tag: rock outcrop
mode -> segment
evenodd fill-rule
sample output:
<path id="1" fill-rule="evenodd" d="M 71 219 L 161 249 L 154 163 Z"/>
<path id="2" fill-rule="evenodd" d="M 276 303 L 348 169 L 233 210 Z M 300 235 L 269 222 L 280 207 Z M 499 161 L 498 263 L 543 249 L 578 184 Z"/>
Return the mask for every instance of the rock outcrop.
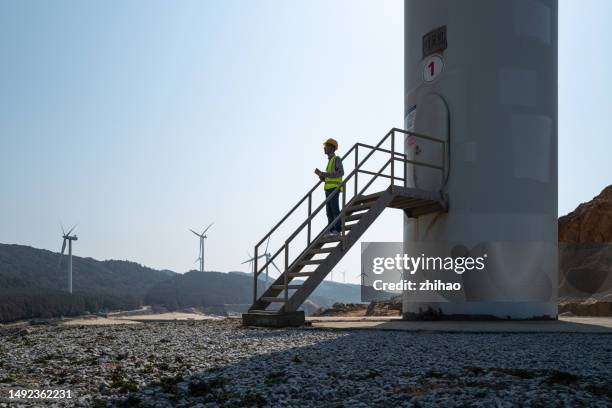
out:
<path id="1" fill-rule="evenodd" d="M 331 308 L 320 308 L 315 311 L 311 316 L 339 316 L 348 317 L 365 316 L 367 308 L 367 304 L 355 303 L 334 303 Z"/>
<path id="2" fill-rule="evenodd" d="M 612 184 L 604 189 L 601 193 L 590 201 L 579 205 L 575 210 L 568 214 L 559 218 L 558 228 L 559 232 L 559 242 L 566 243 L 612 243 Z"/>
<path id="3" fill-rule="evenodd" d="M 579 205 L 575 210 L 568 214 L 559 218 L 559 312 L 593 316 L 612 315 L 610 307 L 612 298 L 612 186 L 608 186 L 597 196 L 590 201 Z"/>
<path id="4" fill-rule="evenodd" d="M 401 297 L 398 296 L 390 300 L 373 301 L 368 304 L 362 303 L 336 303 L 330 308 L 321 308 L 314 312 L 313 316 L 359 317 L 362 316 L 397 316 L 401 315 L 402 307 Z"/>

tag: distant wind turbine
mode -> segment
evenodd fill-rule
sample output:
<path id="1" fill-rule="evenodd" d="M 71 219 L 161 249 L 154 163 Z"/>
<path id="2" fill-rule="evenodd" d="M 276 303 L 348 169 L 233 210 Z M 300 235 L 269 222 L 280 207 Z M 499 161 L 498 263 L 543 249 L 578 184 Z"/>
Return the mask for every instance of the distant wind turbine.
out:
<path id="1" fill-rule="evenodd" d="M 268 249 L 270 238 L 268 238 L 268 240 L 266 244 L 266 247 L 263 254 L 257 257 L 257 259 L 264 258 L 265 258 L 266 266 L 266 285 L 267 287 L 269 276 L 269 270 L 268 270 L 270 263 L 271 255 L 268 251 Z M 248 257 L 250 258 L 243 262 L 241 263 L 243 264 L 248 263 L 254 265 L 255 258 L 252 256 L 247 252 Z M 271 263 L 274 268 L 276 268 L 279 273 L 282 274 L 281 270 L 280 270 L 276 264 L 272 261 Z M 254 270 L 253 266 L 252 269 Z"/>
<path id="2" fill-rule="evenodd" d="M 241 263 L 242 264 L 248 263 L 251 270 L 253 270 L 254 259 L 252 255 L 247 251 L 247 260 Z M 264 255 L 262 255 L 258 257 L 258 259 L 264 257 Z"/>
<path id="3" fill-rule="evenodd" d="M 358 275 L 361 279 L 361 283 L 363 286 L 364 282 L 364 277 L 369 277 L 369 276 L 365 271 L 361 272 L 361 271 L 354 277 L 358 277 Z"/>
<path id="4" fill-rule="evenodd" d="M 78 237 L 75 235 L 71 236 L 72 231 L 76 228 L 76 224 L 66 233 L 62 224 L 62 232 L 63 242 L 59 258 L 57 270 L 59 271 L 61 264 L 62 259 L 66 246 L 67 241 L 68 243 L 68 257 L 69 255 L 68 264 L 68 291 L 71 295 L 73 291 L 72 286 L 72 276 L 73 272 L 72 255 L 72 241 L 78 240 Z"/>
<path id="5" fill-rule="evenodd" d="M 207 226 L 201 234 L 199 234 L 192 229 L 188 229 L 194 234 L 199 237 L 199 256 L 196 260 L 195 262 L 201 261 L 200 262 L 200 272 L 204 272 L 204 241 L 207 237 L 205 234 L 208 230 L 213 224 L 212 222 L 208 227 Z"/>

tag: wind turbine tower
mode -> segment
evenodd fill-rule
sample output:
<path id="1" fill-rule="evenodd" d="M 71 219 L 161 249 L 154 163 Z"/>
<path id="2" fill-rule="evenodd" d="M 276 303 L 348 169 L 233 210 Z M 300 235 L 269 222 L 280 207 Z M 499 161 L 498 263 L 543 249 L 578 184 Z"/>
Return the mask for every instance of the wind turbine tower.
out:
<path id="1" fill-rule="evenodd" d="M 213 224 L 212 222 L 208 227 L 207 226 L 201 234 L 199 234 L 191 229 L 189 229 L 192 233 L 199 237 L 199 257 L 195 260 L 197 261 L 195 262 L 200 261 L 200 272 L 204 272 L 204 240 L 208 237 L 205 235 L 208 230 Z"/>
<path id="2" fill-rule="evenodd" d="M 68 243 L 68 292 L 72 295 L 72 276 L 73 272 L 72 255 L 72 241 L 78 240 L 78 237 L 75 235 L 70 235 L 76 227 L 76 224 L 66 233 L 62 225 L 62 232 L 63 242 L 58 264 L 58 270 L 59 270 L 64 252 L 66 248 L 66 243 Z"/>

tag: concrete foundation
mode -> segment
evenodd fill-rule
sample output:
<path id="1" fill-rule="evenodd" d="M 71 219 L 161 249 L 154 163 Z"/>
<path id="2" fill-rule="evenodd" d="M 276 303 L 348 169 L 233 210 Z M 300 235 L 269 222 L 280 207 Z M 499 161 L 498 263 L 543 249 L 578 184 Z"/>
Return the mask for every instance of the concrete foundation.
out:
<path id="1" fill-rule="evenodd" d="M 295 311 L 293 312 L 278 313 L 272 312 L 268 313 L 264 312 L 251 312 L 242 314 L 242 321 L 244 326 L 272 327 L 277 328 L 290 326 L 294 327 L 303 326 L 305 323 L 305 315 L 303 311 Z"/>
<path id="2" fill-rule="evenodd" d="M 308 317 L 307 321 L 313 329 L 330 329 L 353 330 L 361 329 L 415 332 L 478 333 L 576 333 L 605 334 L 612 335 L 612 317 L 561 317 L 557 320 L 516 320 L 504 321 L 500 320 L 474 321 L 405 321 L 398 317 Z"/>
<path id="3" fill-rule="evenodd" d="M 449 302 L 441 303 L 413 304 L 409 303 L 404 305 L 404 309 L 402 315 L 404 320 L 418 321 L 445 320 L 553 320 L 557 319 L 557 307 L 547 302 L 466 302 L 450 304 Z M 488 310 L 490 313 L 482 313 L 481 310 Z"/>

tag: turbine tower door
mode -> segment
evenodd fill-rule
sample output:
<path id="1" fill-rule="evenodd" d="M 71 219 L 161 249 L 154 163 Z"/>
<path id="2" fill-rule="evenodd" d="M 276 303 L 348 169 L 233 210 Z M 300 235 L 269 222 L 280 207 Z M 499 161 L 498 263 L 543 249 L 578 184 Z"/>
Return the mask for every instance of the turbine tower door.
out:
<path id="1" fill-rule="evenodd" d="M 432 93 L 425 96 L 422 99 L 417 105 L 418 111 L 414 120 L 414 132 L 420 134 L 427 135 L 447 142 L 445 147 L 440 143 L 434 141 L 417 138 L 411 148 L 415 150 L 410 156 L 414 157 L 414 161 L 435 165 L 439 165 L 445 162 L 445 167 L 448 172 L 449 164 L 449 114 L 447 104 L 441 96 Z M 416 165 L 414 168 L 414 181 L 417 188 L 432 191 L 440 191 L 443 187 L 446 176 L 442 171 L 434 168 Z"/>

